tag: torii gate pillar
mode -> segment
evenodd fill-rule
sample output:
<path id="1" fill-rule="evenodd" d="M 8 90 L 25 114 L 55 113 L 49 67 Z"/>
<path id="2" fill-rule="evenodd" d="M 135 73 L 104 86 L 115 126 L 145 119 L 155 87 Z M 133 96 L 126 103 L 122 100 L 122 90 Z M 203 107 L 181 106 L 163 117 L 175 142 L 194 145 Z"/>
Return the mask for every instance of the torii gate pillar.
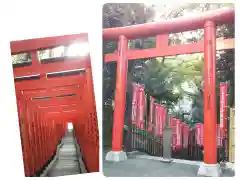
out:
<path id="1" fill-rule="evenodd" d="M 221 175 L 221 169 L 217 161 L 217 139 L 216 126 L 217 122 L 216 111 L 216 24 L 212 21 L 206 21 L 204 25 L 204 163 L 201 164 L 198 173 L 198 175 L 202 176 L 206 176 L 217 177 Z"/>
<path id="2" fill-rule="evenodd" d="M 120 37 L 119 35 L 118 48 L 117 70 L 116 84 L 116 88 L 114 106 L 114 119 L 112 133 L 112 151 L 108 152 L 106 156 L 106 160 L 109 161 L 115 161 L 115 162 L 127 160 L 126 151 L 125 153 L 122 149 L 123 134 L 124 122 L 125 107 L 126 101 L 126 88 L 127 84 L 128 62 L 127 55 L 128 45 L 128 41 L 126 37 L 121 35 Z"/>

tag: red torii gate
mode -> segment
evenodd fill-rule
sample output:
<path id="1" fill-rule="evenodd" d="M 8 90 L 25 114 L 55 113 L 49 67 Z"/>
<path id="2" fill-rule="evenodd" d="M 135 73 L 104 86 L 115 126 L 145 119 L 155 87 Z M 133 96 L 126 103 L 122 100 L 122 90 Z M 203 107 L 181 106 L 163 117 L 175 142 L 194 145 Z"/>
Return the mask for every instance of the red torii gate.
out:
<path id="1" fill-rule="evenodd" d="M 79 105 L 77 100 L 72 97 L 63 97 L 65 98 L 58 100 L 60 101 L 55 101 L 51 99 L 37 100 L 39 102 L 35 102 L 36 106 L 38 109 L 39 110 L 47 114 L 45 115 L 48 116 L 51 120 L 51 118 L 54 119 L 54 117 L 58 114 L 64 121 L 65 122 L 70 122 L 74 123 L 74 120 L 78 120 L 80 121 L 79 117 L 81 117 L 81 114 L 84 114 L 84 110 L 81 110 L 82 106 Z"/>
<path id="2" fill-rule="evenodd" d="M 15 87 L 18 106 L 19 120 L 21 132 L 22 144 L 25 172 L 25 176 L 32 176 L 42 168 L 56 150 L 56 144 L 64 134 L 66 127 L 66 122 L 72 122 L 74 126 L 74 130 L 78 144 L 81 144 L 81 148 L 85 164 L 89 172 L 99 172 L 99 140 L 93 84 L 91 68 L 91 60 L 89 54 L 83 56 L 63 57 L 51 58 L 46 61 L 40 61 L 38 55 L 37 51 L 54 48 L 60 46 L 67 46 L 73 44 L 88 43 L 88 34 L 84 33 L 81 34 L 60 36 L 54 37 L 32 39 L 30 40 L 14 41 L 10 43 L 12 55 L 23 53 L 30 53 L 32 59 L 31 64 L 25 64 L 24 66 L 16 67 L 13 70 L 15 81 Z"/>
<path id="3" fill-rule="evenodd" d="M 194 17 L 184 17 L 153 23 L 144 24 L 125 27 L 104 29 L 103 32 L 103 40 L 118 40 L 118 49 L 116 53 L 109 54 L 105 54 L 104 59 L 105 63 L 113 61 L 117 61 L 116 93 L 115 97 L 114 120 L 112 139 L 112 151 L 108 152 L 106 159 L 113 161 L 119 161 L 127 159 L 125 152 L 122 151 L 122 138 L 124 122 L 126 85 L 128 64 L 128 60 L 131 60 L 147 58 L 163 56 L 173 56 L 181 54 L 187 54 L 204 52 L 204 100 L 205 104 L 204 109 L 204 163 L 200 166 L 198 175 L 219 176 L 220 172 L 219 166 L 217 163 L 216 130 L 216 92 L 215 88 L 216 80 L 215 68 L 216 64 L 216 50 L 234 49 L 234 39 L 216 40 L 216 25 L 229 24 L 234 23 L 235 16 L 235 12 L 233 8 L 224 8 L 218 10 L 210 11 Z M 169 33 L 176 33 L 186 31 L 201 29 L 204 28 L 204 41 L 200 41 L 196 43 L 168 46 L 168 37 Z M 128 50 L 128 40 L 152 36 L 156 36 L 156 48 L 137 50 Z"/>

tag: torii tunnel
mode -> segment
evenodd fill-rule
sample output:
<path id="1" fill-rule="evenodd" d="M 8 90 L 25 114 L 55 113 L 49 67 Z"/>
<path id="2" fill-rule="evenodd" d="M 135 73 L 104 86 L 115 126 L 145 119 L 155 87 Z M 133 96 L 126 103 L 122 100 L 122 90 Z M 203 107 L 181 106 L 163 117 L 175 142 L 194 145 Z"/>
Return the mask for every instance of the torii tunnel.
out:
<path id="1" fill-rule="evenodd" d="M 15 87 L 18 109 L 19 122 L 23 156 L 24 167 L 26 176 L 35 176 L 46 167 L 57 152 L 57 146 L 66 133 L 68 123 L 72 123 L 73 127 L 73 133 L 77 143 L 80 147 L 80 151 L 83 161 L 88 172 L 99 172 L 99 136 L 92 75 L 91 68 L 91 59 L 89 54 L 82 56 L 77 56 L 69 57 L 65 56 L 40 60 L 38 54 L 39 50 L 49 49 L 60 46 L 66 46 L 73 43 L 88 44 L 88 34 L 77 34 L 75 35 L 69 35 L 28 40 L 14 41 L 10 43 L 12 55 L 23 53 L 29 53 L 32 59 L 31 63 L 22 63 L 13 68 L 15 83 Z M 81 49 L 76 50 L 81 52 Z"/>
<path id="2" fill-rule="evenodd" d="M 103 32 L 103 40 L 118 40 L 118 47 L 117 52 L 104 55 L 104 63 L 115 61 L 117 62 L 116 79 L 115 105 L 114 112 L 114 122 L 112 134 L 112 151 L 108 152 L 106 158 L 107 160 L 118 161 L 127 159 L 125 152 L 123 152 L 122 145 L 124 122 L 126 88 L 128 67 L 128 61 L 139 59 L 167 56 L 174 56 L 182 54 L 204 53 L 204 163 L 199 169 L 199 174 L 208 175 L 210 176 L 217 173 L 219 166 L 217 163 L 217 153 L 216 130 L 217 117 L 216 106 L 216 51 L 230 49 L 234 49 L 234 39 L 226 39 L 222 38 L 216 39 L 216 26 L 227 24 L 234 24 L 235 14 L 235 10 L 232 8 L 225 8 L 207 12 L 206 12 L 194 17 L 182 17 L 170 20 L 166 20 L 154 23 L 150 23 L 130 26 L 125 27 L 104 29 Z M 176 33 L 195 30 L 204 28 L 204 39 L 205 40 L 190 44 L 170 45 L 168 43 L 170 33 Z M 156 47 L 149 49 L 128 49 L 128 40 L 150 37 L 156 36 Z"/>

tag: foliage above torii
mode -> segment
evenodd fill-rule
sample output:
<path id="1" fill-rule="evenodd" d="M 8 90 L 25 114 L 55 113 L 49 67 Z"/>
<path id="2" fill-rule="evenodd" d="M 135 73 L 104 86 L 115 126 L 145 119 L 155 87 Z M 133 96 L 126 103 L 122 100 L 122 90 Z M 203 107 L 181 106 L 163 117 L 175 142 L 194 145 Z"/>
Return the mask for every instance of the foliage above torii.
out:
<path id="1" fill-rule="evenodd" d="M 134 76 L 134 80 L 145 84 L 147 92 L 166 104 L 174 106 L 184 96 L 190 96 L 193 100 L 192 104 L 193 108 L 198 108 L 198 111 L 202 111 L 203 105 L 202 89 L 203 77 L 203 56 L 198 54 L 197 55 L 179 56 L 159 58 L 154 58 L 142 60 L 137 60 L 134 62 L 129 62 L 129 81 L 131 81 Z M 132 4 L 105 4 L 103 11 L 103 27 L 105 28 L 126 26 L 136 24 L 141 24 L 147 22 L 155 21 L 161 19 L 170 19 L 189 14 L 193 12 L 197 13 L 219 8 L 226 6 L 235 6 L 232 4 L 211 4 L 183 3 L 183 4 L 163 6 L 156 5 Z M 104 65 L 104 103 L 111 105 L 108 101 L 112 101 L 115 89 L 116 79 L 116 63 L 108 63 Z M 231 80 L 231 86 L 234 87 L 234 62 L 233 55 L 228 58 L 223 58 L 224 55 L 234 53 L 232 52 L 220 54 L 217 63 L 217 75 L 222 78 L 217 80 L 217 82 L 222 81 Z M 194 31 L 178 33 L 169 35 L 169 44 L 191 43 L 203 39 L 203 29 Z M 141 49 L 150 48 L 155 46 L 155 40 L 154 36 L 149 38 L 133 40 L 129 41 L 129 49 Z M 225 38 L 234 37 L 234 25 L 224 25 L 217 28 L 217 38 L 221 37 Z M 116 50 L 116 42 L 112 41 L 103 41 L 103 49 L 104 53 L 111 53 Z M 181 86 L 186 83 L 196 91 L 192 92 L 189 92 Z M 230 105 L 233 105 L 234 98 L 230 98 Z M 230 92 L 234 92 L 232 87 Z M 218 88 L 219 83 L 215 86 Z"/>

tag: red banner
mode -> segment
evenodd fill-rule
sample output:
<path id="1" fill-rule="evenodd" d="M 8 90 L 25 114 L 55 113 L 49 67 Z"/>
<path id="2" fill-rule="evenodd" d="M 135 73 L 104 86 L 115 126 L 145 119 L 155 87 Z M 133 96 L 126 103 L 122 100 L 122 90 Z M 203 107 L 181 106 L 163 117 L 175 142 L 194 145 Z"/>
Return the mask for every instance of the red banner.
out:
<path id="1" fill-rule="evenodd" d="M 155 115 L 154 113 L 155 121 L 155 135 L 158 136 L 160 135 L 160 110 L 159 112 L 160 105 L 159 104 L 155 104 Z M 152 131 L 152 125 L 150 130 L 150 128 L 147 130 Z M 150 124 L 149 125 L 150 127 Z"/>
<path id="2" fill-rule="evenodd" d="M 156 124 L 155 128 L 156 126 L 156 135 L 161 137 L 163 134 L 163 118 L 161 117 L 162 115 L 163 107 L 159 104 L 155 104 L 155 112 Z"/>
<path id="3" fill-rule="evenodd" d="M 144 90 L 144 86 L 139 86 L 139 110 L 138 108 L 139 112 L 138 110 L 139 118 L 137 120 L 137 127 L 141 129 L 142 130 L 144 130 L 145 115 L 146 111 L 146 98 Z"/>
<path id="4" fill-rule="evenodd" d="M 154 104 L 154 98 L 150 96 L 150 112 L 149 117 L 148 128 L 148 132 L 151 133 L 153 128 L 153 117 L 154 115 L 157 122 L 158 117 L 157 113 L 158 114 L 157 110 L 156 109 L 155 114 L 156 115 L 153 114 Z"/>
<path id="5" fill-rule="evenodd" d="M 173 117 L 169 115 L 168 118 L 168 124 L 169 126 L 172 130 L 172 147 L 175 152 L 176 149 L 177 142 L 176 131 L 176 126 L 173 126 L 174 117 L 173 119 Z"/>
<path id="6" fill-rule="evenodd" d="M 166 107 L 165 109 L 162 105 L 161 108 L 162 106 L 161 115 L 162 120 L 163 128 L 164 129 L 166 125 L 166 114 L 167 112 Z"/>
<path id="7" fill-rule="evenodd" d="M 159 129 L 159 135 L 162 136 L 163 136 L 163 132 L 165 125 L 164 109 L 164 107 L 160 105 L 159 106 L 159 110 L 158 108 L 159 114 L 159 122 L 160 120 Z"/>
<path id="8" fill-rule="evenodd" d="M 223 130 L 224 135 L 225 134 L 227 125 L 227 90 L 228 86 L 227 88 L 227 83 L 221 83 L 220 86 L 220 126 Z"/>
<path id="9" fill-rule="evenodd" d="M 223 146 L 223 135 L 224 131 L 222 131 L 222 127 L 221 129 L 220 125 L 217 124 L 216 126 L 217 132 L 217 146 L 219 147 Z"/>
<path id="10" fill-rule="evenodd" d="M 180 120 L 176 119 L 174 123 L 176 123 L 175 128 L 176 126 L 176 146 L 177 148 L 181 148 L 182 144 L 182 125 Z"/>
<path id="11" fill-rule="evenodd" d="M 131 120 L 132 124 L 136 124 L 137 120 L 138 105 L 139 89 L 138 85 L 137 84 L 133 84 L 133 91 L 132 106 L 132 111 Z"/>
<path id="12" fill-rule="evenodd" d="M 146 111 L 146 98 L 144 90 L 144 86 L 141 86 L 134 83 L 133 88 L 132 113 L 131 119 L 133 124 L 137 124 L 137 127 L 144 130 L 145 119 Z M 166 114 L 167 110 L 160 104 L 154 104 L 154 98 L 150 96 L 150 107 L 148 125 L 148 132 L 152 133 L 153 128 L 154 124 L 155 124 L 155 135 L 159 136 L 163 136 L 163 131 L 165 127 L 166 123 Z M 169 116 L 168 120 L 169 126 L 172 130 L 172 143 L 173 149 L 180 148 L 182 147 L 187 148 L 188 144 L 190 127 L 186 124 L 175 118 Z M 220 124 L 216 125 L 217 131 L 217 145 L 218 147 L 223 145 L 223 139 L 226 132 L 227 122 L 227 83 L 221 83 L 220 86 Z M 203 135 L 203 124 L 199 123 L 196 126 L 196 141 L 198 145 L 202 146 L 204 138 Z M 155 117 L 155 123 L 153 121 Z"/>
<path id="13" fill-rule="evenodd" d="M 169 115 L 168 118 L 168 125 L 171 129 L 172 127 L 172 133 L 176 134 L 175 133 L 175 131 L 173 127 L 173 120 L 174 120 L 172 116 Z"/>
<path id="14" fill-rule="evenodd" d="M 183 126 L 183 148 L 187 148 L 188 147 L 189 133 L 190 128 L 187 124 L 183 123 L 182 122 Z"/>
<path id="15" fill-rule="evenodd" d="M 203 133 L 203 124 L 200 123 L 196 124 L 195 128 L 196 126 L 196 140 L 198 145 L 202 146 L 203 144 L 203 138 L 204 140 Z"/>

